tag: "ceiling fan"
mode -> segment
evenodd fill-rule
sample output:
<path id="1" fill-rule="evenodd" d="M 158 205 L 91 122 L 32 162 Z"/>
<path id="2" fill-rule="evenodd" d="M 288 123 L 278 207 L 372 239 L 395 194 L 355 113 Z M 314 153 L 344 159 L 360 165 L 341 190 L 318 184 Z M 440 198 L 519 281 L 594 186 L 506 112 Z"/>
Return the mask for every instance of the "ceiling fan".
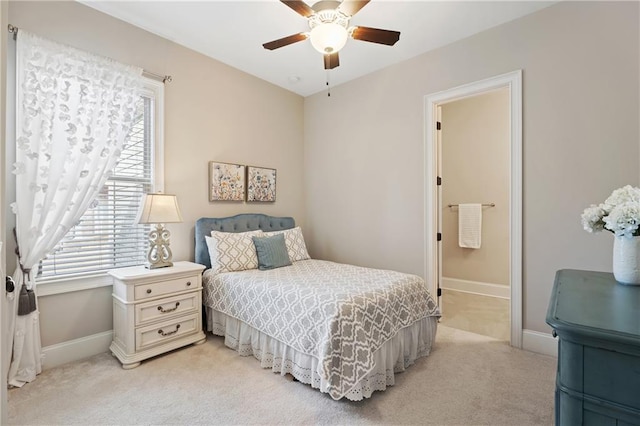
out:
<path id="1" fill-rule="evenodd" d="M 368 4 L 370 0 L 362 1 L 353 1 L 349 0 L 339 1 L 325 0 L 319 1 L 311 6 L 302 1 L 295 1 L 279 0 L 283 3 L 308 20 L 310 31 L 302 33 L 295 34 L 263 44 L 264 49 L 274 50 L 309 38 L 314 48 L 324 55 L 324 68 L 328 70 L 339 66 L 339 59 L 338 52 L 345 45 L 348 38 L 392 46 L 399 40 L 400 32 L 396 31 L 358 26 L 349 27 L 350 19 L 361 9 Z"/>

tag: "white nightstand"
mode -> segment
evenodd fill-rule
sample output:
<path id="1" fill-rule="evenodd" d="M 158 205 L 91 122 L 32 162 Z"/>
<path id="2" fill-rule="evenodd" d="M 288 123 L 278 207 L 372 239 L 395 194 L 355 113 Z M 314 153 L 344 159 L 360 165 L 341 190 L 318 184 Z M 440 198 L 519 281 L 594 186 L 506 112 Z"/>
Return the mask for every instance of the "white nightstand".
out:
<path id="1" fill-rule="evenodd" d="M 110 347 L 111 352 L 121 361 L 123 369 L 135 368 L 143 360 L 192 343 L 201 344 L 207 339 L 202 329 L 202 272 L 205 266 L 189 262 L 175 262 L 174 266 L 150 270 L 142 266 L 124 268 L 108 271 L 114 279 L 113 288 L 113 341 Z"/>

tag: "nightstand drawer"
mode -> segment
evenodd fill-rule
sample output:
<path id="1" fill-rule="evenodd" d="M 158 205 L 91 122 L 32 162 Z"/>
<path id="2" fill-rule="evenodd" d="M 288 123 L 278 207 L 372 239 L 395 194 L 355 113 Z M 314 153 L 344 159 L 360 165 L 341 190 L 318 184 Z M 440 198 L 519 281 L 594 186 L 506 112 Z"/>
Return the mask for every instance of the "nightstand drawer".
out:
<path id="1" fill-rule="evenodd" d="M 169 280 L 140 285 L 135 286 L 134 295 L 134 300 L 142 300 L 164 295 L 197 288 L 199 281 L 199 276 L 191 276 L 189 277 Z"/>
<path id="2" fill-rule="evenodd" d="M 135 346 L 137 351 L 146 349 L 155 345 L 161 344 L 185 335 L 197 332 L 199 327 L 199 314 L 176 318 L 171 321 L 167 321 L 160 324 L 136 329 L 136 333 Z"/>
<path id="3" fill-rule="evenodd" d="M 198 311 L 200 302 L 200 292 L 198 291 L 177 296 L 139 304 L 135 305 L 135 325 L 139 326 L 151 323 L 160 320 Z"/>

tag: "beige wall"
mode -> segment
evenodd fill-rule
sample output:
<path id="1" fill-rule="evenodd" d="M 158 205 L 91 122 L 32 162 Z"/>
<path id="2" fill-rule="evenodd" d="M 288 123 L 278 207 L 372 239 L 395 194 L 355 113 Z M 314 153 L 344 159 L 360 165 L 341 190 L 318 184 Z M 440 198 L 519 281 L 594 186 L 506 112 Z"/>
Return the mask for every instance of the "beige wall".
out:
<path id="1" fill-rule="evenodd" d="M 441 118 L 442 158 L 442 277 L 509 286 L 509 264 L 510 158 L 510 123 L 509 90 L 505 88 L 484 94 L 460 100 L 443 105 Z M 461 203 L 495 203 L 495 207 L 483 207 L 481 246 L 479 249 L 460 248 L 458 242 L 458 209 L 446 206 Z"/>
<path id="2" fill-rule="evenodd" d="M 294 94 L 164 39 L 103 14 L 76 2 L 14 2 L 9 3 L 9 23 L 39 35 L 126 63 L 137 65 L 155 73 L 172 75 L 174 81 L 165 86 L 165 192 L 177 194 L 185 223 L 169 225 L 174 260 L 193 260 L 193 227 L 196 219 L 203 216 L 216 217 L 248 212 L 293 216 L 304 227 L 303 184 L 303 98 Z M 45 346 L 111 329 L 111 292 L 101 289 L 41 298 L 42 341 Z M 207 164 L 211 160 L 277 168 L 277 202 L 270 204 L 212 203 L 208 201 L 207 185 L 208 173 Z M 78 321 L 78 313 L 83 313 L 82 320 Z"/>
<path id="3" fill-rule="evenodd" d="M 113 329 L 111 296 L 113 290 L 110 286 L 89 290 L 72 292 L 53 295 L 40 298 L 39 308 L 41 321 L 40 320 L 41 342 L 44 347 Z"/>
<path id="4" fill-rule="evenodd" d="M 423 275 L 425 260 L 424 233 L 425 202 L 424 173 L 424 95 L 520 69 L 523 75 L 523 327 L 548 333 L 545 316 L 556 269 L 569 268 L 611 271 L 612 236 L 583 232 L 579 215 L 588 204 L 601 202 L 614 188 L 627 184 L 639 184 L 639 61 L 639 4 L 635 2 L 562 2 L 548 8 L 332 89 L 331 98 L 322 93 L 305 98 L 305 195 L 311 256 L 377 267 L 390 268 Z M 326 123 L 331 123 L 331 137 L 327 137 Z"/>

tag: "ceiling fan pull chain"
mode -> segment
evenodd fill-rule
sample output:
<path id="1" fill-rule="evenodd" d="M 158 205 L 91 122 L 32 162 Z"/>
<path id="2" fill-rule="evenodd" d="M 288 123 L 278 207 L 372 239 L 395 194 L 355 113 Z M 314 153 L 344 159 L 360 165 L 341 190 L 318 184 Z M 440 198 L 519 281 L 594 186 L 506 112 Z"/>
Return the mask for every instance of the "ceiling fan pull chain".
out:
<path id="1" fill-rule="evenodd" d="M 331 96 L 330 91 L 331 89 L 329 81 L 329 70 L 327 70 L 326 87 L 327 85 L 327 96 L 329 97 Z"/>

